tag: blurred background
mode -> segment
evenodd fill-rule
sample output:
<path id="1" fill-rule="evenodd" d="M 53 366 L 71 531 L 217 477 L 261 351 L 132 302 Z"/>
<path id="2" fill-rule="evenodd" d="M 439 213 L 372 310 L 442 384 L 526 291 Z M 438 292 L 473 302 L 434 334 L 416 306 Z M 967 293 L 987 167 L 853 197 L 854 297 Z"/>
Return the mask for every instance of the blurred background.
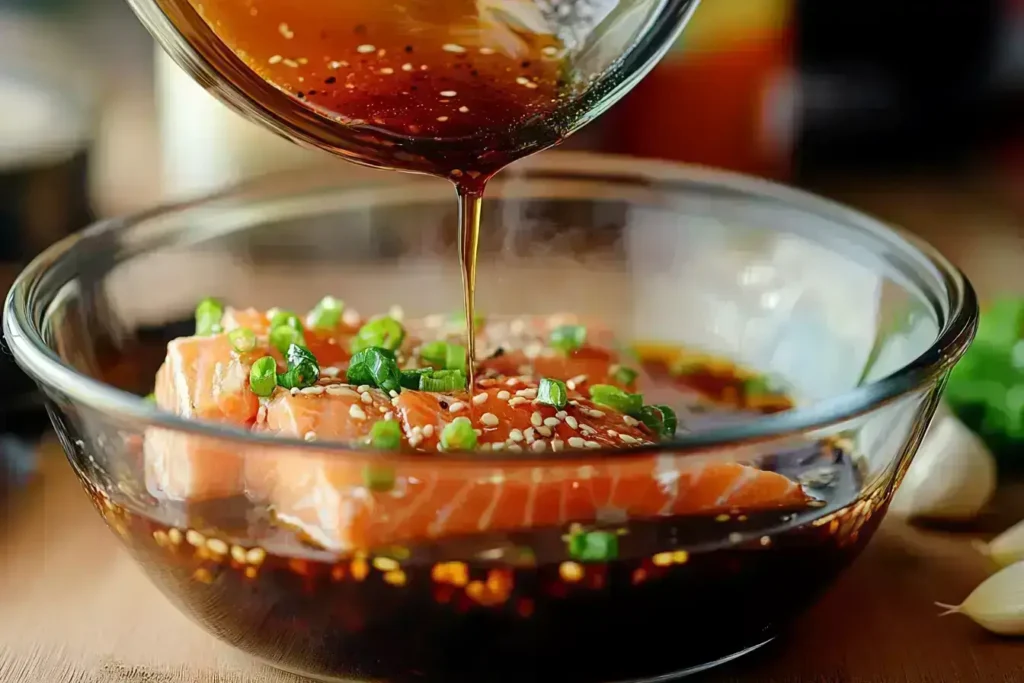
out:
<path id="1" fill-rule="evenodd" d="M 808 0 L 705 0 L 681 41 L 649 77 L 610 113 L 567 143 L 569 147 L 693 162 L 760 175 L 814 190 L 898 224 L 930 240 L 969 273 L 984 298 L 1024 294 L 1024 32 L 1024 0 L 862 0 L 854 4 Z M 321 153 L 298 149 L 232 115 L 162 56 L 123 0 L 0 0 L 0 237 L 0 295 L 23 264 L 51 242 L 99 218 L 133 212 L 167 200 L 208 192 L 264 171 L 325 161 Z M 5 383 L 25 390 L 8 393 L 0 407 L 4 423 L 31 430 L 45 424 L 24 379 L 0 361 Z"/>

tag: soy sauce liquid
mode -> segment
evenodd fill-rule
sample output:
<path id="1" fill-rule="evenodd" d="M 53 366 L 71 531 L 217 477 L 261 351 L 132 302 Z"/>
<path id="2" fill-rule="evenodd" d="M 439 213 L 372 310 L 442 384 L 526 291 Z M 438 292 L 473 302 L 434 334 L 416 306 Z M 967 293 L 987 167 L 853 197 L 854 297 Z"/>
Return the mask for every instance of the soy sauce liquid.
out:
<path id="1" fill-rule="evenodd" d="M 586 83 L 568 65 L 564 46 L 555 35 L 538 34 L 500 12 L 481 9 L 476 0 L 410 1 L 405 3 L 272 0 L 159 0 L 162 9 L 208 61 L 263 111 L 284 120 L 310 142 L 354 162 L 377 167 L 422 173 L 449 179 L 456 187 L 459 204 L 459 254 L 463 280 L 469 359 L 475 359 L 474 303 L 481 204 L 488 179 L 514 160 L 558 143 L 569 132 L 565 123 L 588 104 Z"/>

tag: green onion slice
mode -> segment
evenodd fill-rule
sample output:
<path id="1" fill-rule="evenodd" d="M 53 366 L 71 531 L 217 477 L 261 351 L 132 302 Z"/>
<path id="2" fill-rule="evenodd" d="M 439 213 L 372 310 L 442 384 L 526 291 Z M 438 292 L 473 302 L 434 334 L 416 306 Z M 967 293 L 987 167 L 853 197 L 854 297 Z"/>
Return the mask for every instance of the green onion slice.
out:
<path id="1" fill-rule="evenodd" d="M 364 486 L 368 489 L 374 492 L 383 493 L 390 491 L 394 488 L 396 480 L 394 470 L 385 466 L 366 465 L 363 470 L 362 475 Z M 376 424 L 386 424 L 383 422 Z"/>
<path id="2" fill-rule="evenodd" d="M 317 304 L 309 315 L 308 322 L 313 329 L 324 330 L 333 330 L 338 326 L 341 320 L 344 309 L 344 303 L 332 296 L 324 296 Z"/>
<path id="3" fill-rule="evenodd" d="M 401 443 L 402 432 L 398 422 L 393 420 L 386 420 L 375 423 L 372 427 L 370 433 L 370 443 L 374 448 L 382 450 L 396 450 L 400 447 Z"/>
<path id="4" fill-rule="evenodd" d="M 419 389 L 421 391 L 441 393 L 448 393 L 465 389 L 467 384 L 466 374 L 458 370 L 441 370 L 421 375 Z"/>
<path id="5" fill-rule="evenodd" d="M 548 378 L 542 378 L 539 385 L 537 397 L 538 402 L 552 406 L 558 409 L 563 409 L 566 405 L 568 400 L 566 384 L 560 380 Z"/>
<path id="6" fill-rule="evenodd" d="M 643 394 L 634 394 L 626 392 L 612 385 L 599 385 L 590 386 L 590 394 L 594 403 L 609 407 L 619 412 L 640 419 L 643 406 Z"/>
<path id="7" fill-rule="evenodd" d="M 673 438 L 678 430 L 678 418 L 676 412 L 670 407 L 666 405 L 657 405 L 656 408 L 660 410 L 664 419 L 663 426 L 663 435 L 667 438 Z"/>
<path id="8" fill-rule="evenodd" d="M 222 332 L 222 319 L 224 312 L 223 304 L 219 300 L 212 298 L 205 298 L 197 306 L 195 310 L 196 336 L 210 336 Z"/>
<path id="9" fill-rule="evenodd" d="M 405 370 L 401 371 L 401 377 L 400 382 L 403 389 L 420 390 L 421 376 L 430 374 L 434 371 L 429 368 Z"/>
<path id="10" fill-rule="evenodd" d="M 301 389 L 314 385 L 318 380 L 320 371 L 319 364 L 314 355 L 308 349 L 293 343 L 286 352 L 287 372 L 277 374 L 277 381 L 280 386 L 288 389 L 297 388 Z"/>
<path id="11" fill-rule="evenodd" d="M 153 403 L 156 403 L 156 398 L 154 393 L 150 393 L 145 397 L 144 398 L 145 401 Z"/>
<path id="12" fill-rule="evenodd" d="M 445 369 L 450 370 L 458 370 L 466 373 L 467 365 L 467 351 L 465 346 L 457 344 L 449 344 L 446 350 Z"/>
<path id="13" fill-rule="evenodd" d="M 401 381 L 402 375 L 392 350 L 379 347 L 369 347 L 358 352 L 351 358 L 346 378 L 348 383 L 357 385 L 364 384 L 375 386 L 385 391 L 400 391 L 402 387 Z"/>
<path id="14" fill-rule="evenodd" d="M 247 327 L 241 327 L 233 330 L 228 333 L 228 339 L 234 351 L 241 353 L 246 353 L 255 349 L 257 343 L 257 339 L 254 331 Z"/>
<path id="15" fill-rule="evenodd" d="M 568 543 L 568 551 L 571 558 L 583 562 L 605 562 L 617 559 L 619 548 L 618 535 L 605 531 L 576 532 L 570 536 Z"/>
<path id="16" fill-rule="evenodd" d="M 665 425 L 665 419 L 663 414 L 659 407 L 648 405 L 642 407 L 640 419 L 656 437 L 660 438 L 663 433 Z"/>
<path id="17" fill-rule="evenodd" d="M 296 329 L 288 324 L 284 324 L 271 328 L 269 335 L 269 340 L 271 345 L 283 354 L 287 353 L 288 349 L 294 345 L 302 347 L 306 346 L 305 338 L 301 330 Z"/>
<path id="18" fill-rule="evenodd" d="M 283 326 L 287 326 L 299 332 L 303 332 L 303 326 L 298 316 L 293 312 L 285 310 L 277 310 L 270 319 L 269 327 L 272 329 Z"/>
<path id="19" fill-rule="evenodd" d="M 638 376 L 637 371 L 625 366 L 616 366 L 612 374 L 612 379 L 618 384 L 626 386 L 631 386 Z"/>
<path id="20" fill-rule="evenodd" d="M 447 361 L 449 344 L 443 341 L 435 341 L 423 345 L 419 352 L 420 358 L 427 364 L 441 368 L 445 368 Z"/>
<path id="21" fill-rule="evenodd" d="M 478 439 L 470 421 L 464 417 L 458 417 L 452 422 L 445 426 L 441 433 L 440 440 L 442 447 L 450 451 L 461 451 L 474 449 L 477 445 Z"/>
<path id="22" fill-rule="evenodd" d="M 555 328 L 551 331 L 549 341 L 550 345 L 555 349 L 565 354 L 568 354 L 582 347 L 586 339 L 586 327 L 579 325 L 564 325 Z"/>
<path id="23" fill-rule="evenodd" d="M 405 330 L 399 322 L 391 317 L 384 316 L 375 318 L 359 329 L 351 344 L 351 350 L 355 353 L 371 347 L 377 347 L 393 351 L 399 348 L 405 336 Z"/>
<path id="24" fill-rule="evenodd" d="M 268 356 L 264 356 L 253 363 L 250 369 L 250 374 L 249 381 L 251 390 L 258 396 L 265 397 L 272 395 L 277 385 L 277 364 L 275 358 Z"/>

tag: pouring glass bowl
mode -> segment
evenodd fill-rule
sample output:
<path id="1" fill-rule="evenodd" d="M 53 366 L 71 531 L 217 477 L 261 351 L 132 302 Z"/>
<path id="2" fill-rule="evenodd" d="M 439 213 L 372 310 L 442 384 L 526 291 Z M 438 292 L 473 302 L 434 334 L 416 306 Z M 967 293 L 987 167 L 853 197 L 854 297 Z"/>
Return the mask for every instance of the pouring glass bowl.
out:
<path id="1" fill-rule="evenodd" d="M 549 453 L 542 460 L 518 461 L 509 453 L 402 455 L 370 452 L 360 445 L 280 440 L 163 413 L 144 400 L 169 339 L 192 331 L 191 313 L 198 298 L 213 294 L 238 305 L 305 307 L 329 291 L 365 313 L 400 303 L 410 318 L 452 308 L 460 292 L 451 246 L 455 232 L 447 185 L 433 178 L 367 171 L 366 181 L 335 183 L 329 169 L 266 179 L 229 194 L 98 225 L 47 250 L 20 275 L 4 306 L 4 336 L 17 361 L 40 385 L 68 458 L 99 510 L 156 585 L 206 630 L 274 666 L 324 679 L 520 680 L 523 676 L 584 681 L 643 680 L 700 670 L 761 645 L 815 600 L 870 539 L 929 422 L 948 371 L 970 343 L 978 317 L 975 296 L 964 276 L 927 245 L 846 208 L 772 183 L 677 165 L 560 153 L 517 164 L 494 180 L 481 256 L 480 296 L 488 316 L 571 313 L 599 318 L 623 338 L 695 347 L 772 374 L 791 387 L 798 405 L 790 411 L 694 431 L 651 449 Z M 824 505 L 795 515 L 744 515 L 724 520 L 620 520 L 626 532 L 615 563 L 566 563 L 539 546 L 531 562 L 516 554 L 523 530 L 486 535 L 486 539 L 336 553 L 291 543 L 267 524 L 267 502 L 239 495 L 215 508 L 154 497 L 145 486 L 143 441 L 152 429 L 205 442 L 211 458 L 238 457 L 263 466 L 287 460 L 322 467 L 387 463 L 400 477 L 403 467 L 435 468 L 469 484 L 528 466 L 570 485 L 586 479 L 587 466 L 600 462 L 625 467 L 654 455 L 673 464 L 737 462 L 786 474 L 821 494 Z"/>

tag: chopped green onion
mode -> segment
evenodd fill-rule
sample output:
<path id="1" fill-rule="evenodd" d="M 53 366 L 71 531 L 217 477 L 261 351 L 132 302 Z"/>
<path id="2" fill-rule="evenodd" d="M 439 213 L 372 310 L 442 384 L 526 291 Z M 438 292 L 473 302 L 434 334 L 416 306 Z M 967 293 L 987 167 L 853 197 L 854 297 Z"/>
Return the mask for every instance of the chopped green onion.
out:
<path id="1" fill-rule="evenodd" d="M 749 396 L 762 396 L 777 394 L 777 388 L 772 380 L 764 376 L 757 376 L 743 380 L 743 394 Z"/>
<path id="2" fill-rule="evenodd" d="M 344 303 L 332 296 L 325 296 L 318 303 L 310 314 L 308 321 L 311 327 L 315 329 L 326 330 L 331 330 L 337 327 L 341 320 L 344 309 Z"/>
<path id="3" fill-rule="evenodd" d="M 319 364 L 315 357 L 308 349 L 293 343 L 286 352 L 287 372 L 277 374 L 277 381 L 280 386 L 288 389 L 297 388 L 301 389 L 314 385 L 318 381 L 320 369 Z"/>
<path id="4" fill-rule="evenodd" d="M 422 391 L 440 393 L 448 393 L 465 389 L 467 384 L 466 374 L 458 370 L 438 370 L 430 373 L 421 375 L 419 390 Z"/>
<path id="5" fill-rule="evenodd" d="M 586 337 L 586 327 L 579 325 L 564 325 L 556 328 L 551 331 L 549 341 L 550 345 L 557 350 L 563 353 L 568 354 L 580 348 L 584 344 Z"/>
<path id="6" fill-rule="evenodd" d="M 269 327 L 272 329 L 283 326 L 289 327 L 297 331 L 302 332 L 303 328 L 301 321 L 295 313 L 285 310 L 279 310 L 274 313 L 270 320 Z"/>
<path id="7" fill-rule="evenodd" d="M 221 323 L 224 312 L 223 304 L 219 300 L 212 298 L 205 298 L 197 306 L 195 310 L 196 336 L 208 336 L 220 333 L 222 329 Z"/>
<path id="8" fill-rule="evenodd" d="M 568 551 L 571 558 L 584 562 L 605 562 L 617 559 L 618 555 L 618 535 L 605 531 L 577 532 L 569 536 Z"/>
<path id="9" fill-rule="evenodd" d="M 612 375 L 612 379 L 617 383 L 626 386 L 630 386 L 638 378 L 638 372 L 625 366 L 616 366 Z"/>
<path id="10" fill-rule="evenodd" d="M 470 421 L 464 417 L 459 417 L 452 422 L 445 426 L 441 433 L 440 440 L 442 447 L 447 450 L 473 450 L 477 445 L 477 436 Z"/>
<path id="11" fill-rule="evenodd" d="M 369 347 L 358 352 L 351 358 L 347 374 L 347 383 L 352 384 L 366 384 L 375 386 L 385 391 L 400 391 L 402 387 L 401 382 L 402 376 L 393 352 L 388 349 L 377 347 Z"/>
<path id="12" fill-rule="evenodd" d="M 419 390 L 422 376 L 431 374 L 433 370 L 429 368 L 423 368 L 419 369 L 402 370 L 400 382 L 402 387 L 406 389 Z"/>
<path id="13" fill-rule="evenodd" d="M 631 394 L 611 385 L 598 385 L 590 386 L 590 394 L 594 403 L 609 407 L 619 412 L 636 418 L 640 417 L 643 405 L 643 394 Z"/>
<path id="14" fill-rule="evenodd" d="M 448 350 L 449 344 L 443 341 L 433 341 L 422 346 L 419 352 L 421 359 L 428 364 L 442 368 L 446 367 Z"/>
<path id="15" fill-rule="evenodd" d="M 228 333 L 228 340 L 234 350 L 240 353 L 246 353 L 255 349 L 257 341 L 255 333 L 253 330 L 247 327 L 241 327 L 235 329 Z"/>
<path id="16" fill-rule="evenodd" d="M 663 414 L 659 407 L 650 405 L 642 407 L 640 418 L 641 422 L 657 437 L 661 437 L 664 431 L 665 423 L 665 419 Z"/>
<path id="17" fill-rule="evenodd" d="M 265 397 L 270 396 L 274 391 L 277 385 L 277 364 L 275 358 L 268 356 L 264 356 L 253 363 L 251 367 L 249 381 L 251 390 L 258 396 Z"/>
<path id="18" fill-rule="evenodd" d="M 395 450 L 400 447 L 402 433 L 398 422 L 391 420 L 385 420 L 375 423 L 371 429 L 370 436 L 370 443 L 374 448 L 382 450 Z"/>
<path id="19" fill-rule="evenodd" d="M 464 310 L 452 313 L 449 317 L 451 322 L 465 328 L 467 318 Z M 474 311 L 473 319 L 475 328 L 479 328 L 485 323 L 485 316 L 479 312 Z"/>
<path id="20" fill-rule="evenodd" d="M 394 471 L 388 467 L 366 465 L 363 470 L 362 475 L 364 486 L 368 489 L 374 492 L 383 493 L 389 492 L 394 488 L 396 479 Z"/>
<path id="21" fill-rule="evenodd" d="M 371 347 L 382 348 L 393 351 L 399 348 L 405 336 L 405 331 L 401 324 L 393 318 L 385 316 L 376 318 L 361 327 L 352 341 L 352 348 L 353 354 Z"/>
<path id="22" fill-rule="evenodd" d="M 465 373 L 467 366 L 467 351 L 465 346 L 454 344 L 448 344 L 446 351 L 445 370 L 459 370 Z"/>
<path id="23" fill-rule="evenodd" d="M 663 433 L 666 438 L 670 438 L 674 437 L 678 429 L 678 418 L 676 412 L 670 407 L 666 405 L 657 405 L 656 408 L 661 411 L 664 420 L 663 427 Z"/>
<path id="24" fill-rule="evenodd" d="M 144 400 L 152 403 L 156 403 L 156 398 L 154 393 L 151 393 L 144 397 Z"/>
<path id="25" fill-rule="evenodd" d="M 290 347 L 294 345 L 304 347 L 306 344 L 304 336 L 302 332 L 287 324 L 271 328 L 269 335 L 269 340 L 272 346 L 278 350 L 283 354 L 287 352 Z"/>
<path id="26" fill-rule="evenodd" d="M 566 384 L 560 380 L 547 378 L 542 378 L 539 385 L 537 397 L 538 402 L 552 406 L 558 409 L 562 409 L 566 406 L 568 398 Z"/>

